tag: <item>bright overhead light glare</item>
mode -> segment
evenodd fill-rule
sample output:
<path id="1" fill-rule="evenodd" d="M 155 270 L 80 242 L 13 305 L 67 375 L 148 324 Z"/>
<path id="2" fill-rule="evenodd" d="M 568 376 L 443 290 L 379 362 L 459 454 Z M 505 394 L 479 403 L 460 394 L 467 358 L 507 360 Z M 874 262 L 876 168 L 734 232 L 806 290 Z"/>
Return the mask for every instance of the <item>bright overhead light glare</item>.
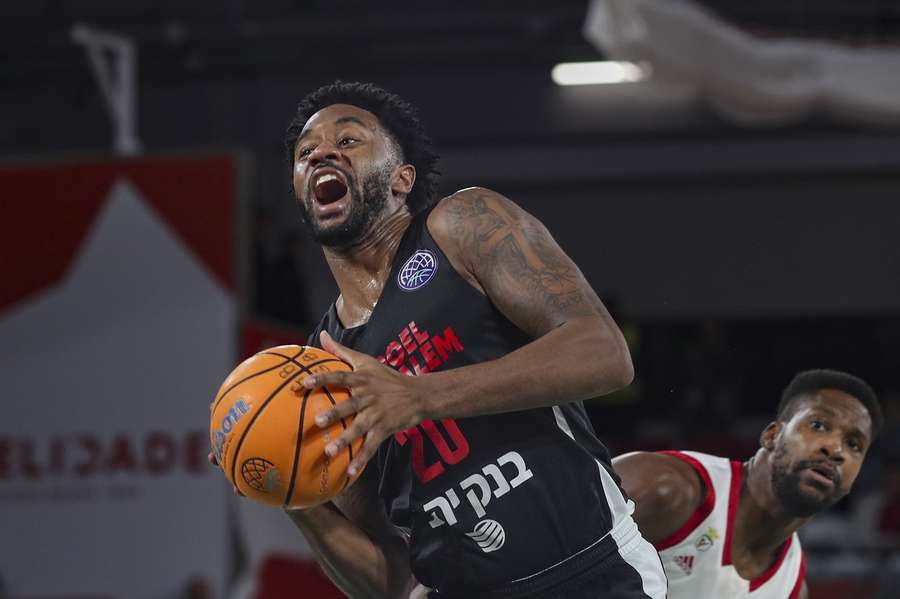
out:
<path id="1" fill-rule="evenodd" d="M 553 68 L 551 75 L 554 82 L 561 86 L 575 85 L 608 84 L 640 81 L 647 78 L 646 70 L 635 63 L 619 61 L 596 61 L 594 62 L 560 63 Z"/>

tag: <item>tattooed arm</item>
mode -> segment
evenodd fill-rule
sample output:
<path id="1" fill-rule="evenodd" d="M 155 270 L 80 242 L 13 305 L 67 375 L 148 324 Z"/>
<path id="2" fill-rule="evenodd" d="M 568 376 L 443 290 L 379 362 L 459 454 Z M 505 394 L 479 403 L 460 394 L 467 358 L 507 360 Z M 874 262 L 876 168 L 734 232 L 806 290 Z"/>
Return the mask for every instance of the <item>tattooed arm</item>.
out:
<path id="1" fill-rule="evenodd" d="M 550 406 L 603 395 L 629 384 L 634 376 L 630 356 L 621 332 L 573 262 L 562 251 L 542 224 L 498 193 L 479 188 L 470 188 L 443 199 L 428 217 L 429 230 L 454 267 L 474 287 L 484 293 L 505 316 L 534 340 L 496 360 L 416 377 L 407 377 L 363 354 L 345 347 L 322 332 L 322 347 L 352 364 L 353 372 L 333 372 L 306 377 L 303 384 L 310 388 L 330 385 L 350 388 L 353 397 L 318 415 L 316 423 L 322 427 L 355 413 L 354 422 L 325 449 L 332 456 L 361 436 L 365 442 L 347 469 L 352 475 L 373 456 L 379 443 L 393 433 L 413 426 L 426 419 L 458 418 Z"/>
<path id="2" fill-rule="evenodd" d="M 585 278 L 540 222 L 500 194 L 481 188 L 468 188 L 444 199 L 428 218 L 429 230 L 458 272 L 486 296 L 510 320 L 535 340 L 495 361 L 432 374 L 427 377 L 429 398 L 424 409 L 428 418 L 459 417 L 553 405 L 603 395 L 629 384 L 634 374 L 631 359 L 622 334 Z"/>

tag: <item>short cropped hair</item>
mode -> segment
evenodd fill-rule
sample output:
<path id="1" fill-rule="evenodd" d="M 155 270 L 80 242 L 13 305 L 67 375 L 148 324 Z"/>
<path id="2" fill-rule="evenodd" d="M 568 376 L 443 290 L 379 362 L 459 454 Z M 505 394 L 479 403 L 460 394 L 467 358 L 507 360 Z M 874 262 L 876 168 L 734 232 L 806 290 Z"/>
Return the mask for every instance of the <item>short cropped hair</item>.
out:
<path id="1" fill-rule="evenodd" d="M 413 188 L 405 198 L 411 213 L 416 214 L 435 203 L 440 174 L 437 165 L 439 158 L 433 147 L 432 141 L 425 131 L 415 107 L 395 94 L 369 83 L 335 81 L 319 88 L 306 95 L 298 104 L 297 111 L 286 132 L 285 141 L 288 163 L 293 165 L 293 156 L 297 140 L 307 121 L 317 112 L 328 106 L 336 104 L 349 104 L 368 111 L 375 115 L 402 155 L 400 159 L 416 168 L 416 178 Z"/>
<path id="2" fill-rule="evenodd" d="M 797 399 L 823 389 L 835 389 L 848 394 L 859 400 L 868 411 L 872 424 L 872 438 L 874 439 L 882 427 L 884 418 L 880 404 L 872 387 L 861 378 L 845 372 L 826 369 L 818 369 L 799 372 L 784 390 L 777 411 L 777 419 L 782 422 L 791 418 L 797 404 Z"/>

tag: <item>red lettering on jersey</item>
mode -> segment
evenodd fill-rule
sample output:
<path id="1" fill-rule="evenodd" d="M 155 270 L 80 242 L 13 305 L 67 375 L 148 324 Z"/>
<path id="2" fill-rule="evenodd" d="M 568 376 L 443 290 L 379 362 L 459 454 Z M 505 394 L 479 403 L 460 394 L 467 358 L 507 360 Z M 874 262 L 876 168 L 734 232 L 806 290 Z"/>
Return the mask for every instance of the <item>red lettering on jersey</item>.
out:
<path id="1" fill-rule="evenodd" d="M 428 332 L 420 333 L 418 330 L 415 322 L 411 321 L 408 326 L 419 345 L 421 345 L 430 338 Z"/>
<path id="2" fill-rule="evenodd" d="M 387 363 L 396 368 L 402 364 L 405 357 L 405 353 L 401 344 L 396 341 L 392 341 L 387 347 L 385 355 L 386 357 Z"/>
<path id="3" fill-rule="evenodd" d="M 467 441 L 453 419 L 445 419 L 441 421 L 455 447 L 452 451 L 444 437 L 437 428 L 433 421 L 428 420 L 424 421 L 420 425 L 434 444 L 444 462 L 450 465 L 456 464 L 469 455 L 469 446 Z"/>
<path id="4" fill-rule="evenodd" d="M 427 373 L 431 369 L 427 366 L 420 366 L 417 359 L 413 356 L 409 356 L 409 360 L 412 364 L 414 372 L 416 376 Z"/>
<path id="5" fill-rule="evenodd" d="M 420 331 L 415 322 L 411 321 L 408 325 L 401 330 L 398 335 L 399 340 L 393 340 L 387 345 L 383 356 L 376 356 L 379 362 L 386 364 L 407 375 L 419 375 L 435 370 L 448 360 L 451 353 L 464 351 L 464 348 L 451 326 L 446 327 L 442 336 L 437 335 L 432 336 L 426 331 Z"/>
<path id="6" fill-rule="evenodd" d="M 426 362 L 428 369 L 432 370 L 438 367 L 442 362 L 435 353 L 431 341 L 427 341 L 420 347 L 420 351 Z"/>
<path id="7" fill-rule="evenodd" d="M 434 345 L 441 357 L 443 361 L 447 360 L 451 351 L 461 352 L 464 349 L 452 328 L 449 326 L 443 331 L 443 338 L 438 335 L 433 335 L 432 340 Z"/>
<path id="8" fill-rule="evenodd" d="M 407 353 L 412 353 L 416 350 L 417 346 L 409 329 L 405 327 L 401 330 L 399 336 L 400 340 Z"/>
<path id="9" fill-rule="evenodd" d="M 454 447 L 453 450 L 444 435 L 437 427 L 433 421 L 428 420 L 424 421 L 417 426 L 394 434 L 395 440 L 403 447 L 409 439 L 412 443 L 410 453 L 411 463 L 413 471 L 421 483 L 425 484 L 435 479 L 445 471 L 444 464 L 454 465 L 460 462 L 469 455 L 469 445 L 461 430 L 453 419 L 443 419 L 441 423 Z M 440 460 L 425 466 L 424 439 L 419 428 L 424 431 L 440 456 Z"/>
<path id="10" fill-rule="evenodd" d="M 404 446 L 411 441 L 410 458 L 413 471 L 420 482 L 425 485 L 445 472 L 445 465 L 457 464 L 469 455 L 469 444 L 454 419 L 441 420 L 445 434 L 431 421 L 425 421 L 404 431 L 395 433 L 394 437 L 399 445 Z M 427 330 L 420 331 L 414 320 L 410 321 L 386 347 L 384 356 L 377 356 L 378 361 L 394 368 L 402 374 L 411 376 L 424 374 L 436 369 L 449 359 L 450 354 L 464 351 L 463 346 L 452 327 L 447 326 L 441 335 L 430 335 Z M 426 436 L 439 455 L 440 460 L 426 465 L 424 440 Z"/>
<path id="11" fill-rule="evenodd" d="M 421 433 L 417 427 L 412 427 L 404 431 L 395 433 L 395 437 L 401 445 L 405 445 L 406 439 L 410 439 L 412 443 L 411 450 L 411 463 L 414 473 L 423 485 L 437 477 L 444 472 L 444 466 L 438 461 L 425 467 L 424 452 L 424 445 Z"/>

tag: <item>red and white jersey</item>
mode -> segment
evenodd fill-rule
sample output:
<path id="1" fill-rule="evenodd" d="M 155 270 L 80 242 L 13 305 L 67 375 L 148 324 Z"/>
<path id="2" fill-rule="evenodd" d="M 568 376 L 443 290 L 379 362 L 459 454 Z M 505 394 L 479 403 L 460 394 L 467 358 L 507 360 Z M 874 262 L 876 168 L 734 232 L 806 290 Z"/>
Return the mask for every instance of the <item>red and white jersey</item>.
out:
<path id="1" fill-rule="evenodd" d="M 704 598 L 727 599 L 796 599 L 799 595 L 805 575 L 805 560 L 796 532 L 785 542 L 778 558 L 768 570 L 753 580 L 744 579 L 737 572 L 731 561 L 731 534 L 741 492 L 743 471 L 741 462 L 695 452 L 661 452 L 682 460 L 691 465 L 705 483 L 707 494 L 703 502 L 681 528 L 664 540 L 656 544 L 669 582 L 668 599 L 693 599 Z"/>

